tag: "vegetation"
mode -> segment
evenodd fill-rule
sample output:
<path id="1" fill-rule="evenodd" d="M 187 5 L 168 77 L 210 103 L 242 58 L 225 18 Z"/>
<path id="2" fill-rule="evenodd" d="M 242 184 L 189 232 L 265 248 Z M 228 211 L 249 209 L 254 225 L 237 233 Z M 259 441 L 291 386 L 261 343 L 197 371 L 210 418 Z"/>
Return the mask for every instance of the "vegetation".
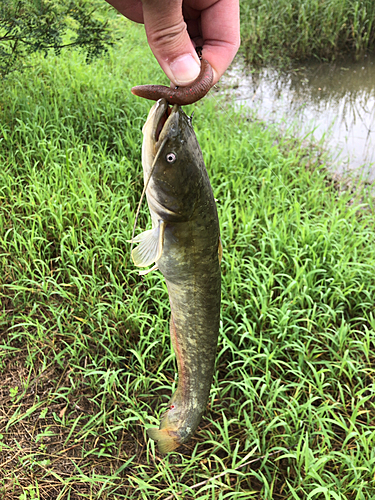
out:
<path id="1" fill-rule="evenodd" d="M 99 5 L 103 11 L 103 2 L 83 0 L 1 0 L 0 11 L 0 76 L 5 76 L 10 72 L 24 67 L 28 55 L 39 51 L 47 54 L 51 48 L 58 55 L 62 48 L 79 48 L 85 52 L 87 61 L 91 61 L 95 57 L 107 52 L 109 46 L 113 45 L 113 31 L 109 29 L 108 22 L 100 18 L 97 11 Z"/>
<path id="2" fill-rule="evenodd" d="M 332 60 L 345 53 L 351 53 L 357 58 L 367 50 L 373 50 L 375 46 L 375 0 L 331 0 L 327 1 L 315 0 L 302 0 L 280 1 L 265 0 L 261 2 L 254 0 L 241 0 L 242 46 L 247 59 L 251 63 L 258 63 L 289 59 L 306 59 L 314 57 L 325 60 Z"/>
<path id="3" fill-rule="evenodd" d="M 176 367 L 168 336 L 169 304 L 165 284 L 159 272 L 141 278 L 129 262 L 129 238 L 143 182 L 141 168 L 141 129 L 151 104 L 130 94 L 131 85 L 161 80 L 161 72 L 146 46 L 142 28 L 123 21 L 126 31 L 124 45 L 105 59 L 86 66 L 81 54 L 42 57 L 27 73 L 11 75 L 0 91 L 0 299 L 0 498 L 9 500 L 50 499 L 154 499 L 178 498 L 221 499 L 334 499 L 367 500 L 374 497 L 375 449 L 374 359 L 375 231 L 372 200 L 360 202 L 349 192 L 340 193 L 332 186 L 316 153 L 228 108 L 214 95 L 195 106 L 195 126 L 218 203 L 224 249 L 222 322 L 215 377 L 207 412 L 194 439 L 176 453 L 161 457 L 145 435 L 145 429 L 156 424 L 176 385 Z M 138 226 L 144 229 L 150 220 L 144 205 Z"/>

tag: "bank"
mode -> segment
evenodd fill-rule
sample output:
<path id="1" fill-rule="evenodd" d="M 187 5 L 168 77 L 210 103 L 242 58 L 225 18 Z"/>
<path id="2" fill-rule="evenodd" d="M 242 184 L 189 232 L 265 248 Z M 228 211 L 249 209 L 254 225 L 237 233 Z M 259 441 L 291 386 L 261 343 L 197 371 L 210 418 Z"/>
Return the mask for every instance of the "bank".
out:
<path id="1" fill-rule="evenodd" d="M 375 0 L 360 1 L 340 0 L 321 1 L 309 0 L 277 1 L 267 0 L 260 2 L 253 0 L 240 0 L 242 50 L 249 64 L 261 64 L 275 62 L 284 64 L 293 60 L 306 60 L 312 58 L 327 61 L 335 60 L 344 54 L 351 54 L 355 59 L 363 56 L 366 51 L 373 51 L 375 44 Z"/>

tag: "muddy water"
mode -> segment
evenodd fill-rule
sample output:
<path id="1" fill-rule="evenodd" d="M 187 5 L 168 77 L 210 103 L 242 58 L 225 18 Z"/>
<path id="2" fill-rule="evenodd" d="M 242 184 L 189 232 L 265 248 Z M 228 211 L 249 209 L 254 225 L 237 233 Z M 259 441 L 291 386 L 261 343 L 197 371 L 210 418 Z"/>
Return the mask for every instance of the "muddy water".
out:
<path id="1" fill-rule="evenodd" d="M 359 63 L 352 60 L 341 60 L 334 64 L 313 62 L 289 71 L 279 71 L 267 68 L 255 73 L 245 73 L 239 62 L 230 70 L 224 84 L 234 85 L 235 98 L 238 103 L 251 107 L 261 119 L 276 122 L 300 135 L 305 135 L 313 130 L 311 140 L 318 141 L 323 138 L 333 157 L 333 168 L 339 173 L 355 171 L 364 175 L 369 182 L 375 181 L 375 56 L 367 55 Z"/>

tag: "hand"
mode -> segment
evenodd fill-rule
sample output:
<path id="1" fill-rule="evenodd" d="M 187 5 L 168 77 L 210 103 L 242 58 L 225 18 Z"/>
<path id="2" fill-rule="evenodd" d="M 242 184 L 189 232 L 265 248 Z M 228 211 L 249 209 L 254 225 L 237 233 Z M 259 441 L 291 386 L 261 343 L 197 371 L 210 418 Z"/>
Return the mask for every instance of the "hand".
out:
<path id="1" fill-rule="evenodd" d="M 213 85 L 217 82 L 228 67 L 237 52 L 240 43 L 239 22 L 239 0 L 106 0 L 121 13 L 129 19 L 139 23 L 144 23 L 148 41 L 152 51 L 166 75 L 177 86 L 185 86 L 193 82 L 199 74 L 200 68 L 200 62 L 195 50 L 195 46 L 203 46 L 202 55 L 211 65 L 214 73 Z"/>

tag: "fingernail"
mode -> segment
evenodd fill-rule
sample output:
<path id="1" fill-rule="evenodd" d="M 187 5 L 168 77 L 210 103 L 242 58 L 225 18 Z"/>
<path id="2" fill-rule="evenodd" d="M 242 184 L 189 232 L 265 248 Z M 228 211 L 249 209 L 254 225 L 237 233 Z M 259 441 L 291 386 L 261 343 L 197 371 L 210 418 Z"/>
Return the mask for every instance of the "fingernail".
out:
<path id="1" fill-rule="evenodd" d="M 173 80 L 176 85 L 185 85 L 195 80 L 198 76 L 200 72 L 200 67 L 199 63 L 195 60 L 193 56 L 189 54 L 184 54 L 173 61 L 170 65 L 170 69 L 173 75 Z"/>

